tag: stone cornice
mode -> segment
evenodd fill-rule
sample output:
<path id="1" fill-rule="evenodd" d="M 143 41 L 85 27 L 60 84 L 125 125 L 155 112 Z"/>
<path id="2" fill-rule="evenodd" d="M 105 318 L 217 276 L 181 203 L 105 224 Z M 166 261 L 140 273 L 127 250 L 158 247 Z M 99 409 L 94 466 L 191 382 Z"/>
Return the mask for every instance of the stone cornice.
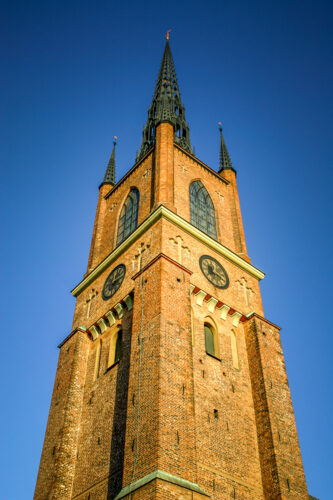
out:
<path id="1" fill-rule="evenodd" d="M 254 312 L 253 312 L 248 315 L 247 316 L 248 321 L 254 317 L 258 318 L 258 319 L 263 321 L 269 324 L 275 328 L 277 328 L 280 332 L 281 328 L 281 327 L 268 320 L 264 317 Z"/>
<path id="2" fill-rule="evenodd" d="M 151 213 L 147 219 L 123 242 L 117 247 L 93 270 L 72 290 L 72 295 L 76 297 L 91 283 L 107 268 L 130 246 L 158 220 L 162 217 L 172 223 L 203 243 L 210 248 L 256 278 L 260 280 L 264 278 L 265 274 L 257 268 L 229 249 L 217 241 L 207 235 L 187 221 L 161 204 L 155 211 Z"/>
<path id="3" fill-rule="evenodd" d="M 87 333 L 87 331 L 85 327 L 81 326 L 80 327 L 76 327 L 58 346 L 58 348 L 61 348 L 75 333 L 79 332 L 79 331 L 83 333 Z"/>
<path id="4" fill-rule="evenodd" d="M 131 278 L 134 280 L 139 276 L 158 260 L 161 258 L 163 258 L 175 265 L 185 272 L 189 273 L 191 275 L 194 273 L 173 259 L 163 253 L 160 253 L 147 264 L 138 272 Z"/>
<path id="5" fill-rule="evenodd" d="M 155 480 L 160 480 L 168 482 L 189 490 L 197 493 L 201 495 L 209 497 L 209 495 L 200 488 L 197 484 L 163 471 L 157 470 L 134 482 L 127 486 L 125 486 L 115 498 L 115 500 L 119 500 L 124 497 L 129 495 L 136 490 Z"/>

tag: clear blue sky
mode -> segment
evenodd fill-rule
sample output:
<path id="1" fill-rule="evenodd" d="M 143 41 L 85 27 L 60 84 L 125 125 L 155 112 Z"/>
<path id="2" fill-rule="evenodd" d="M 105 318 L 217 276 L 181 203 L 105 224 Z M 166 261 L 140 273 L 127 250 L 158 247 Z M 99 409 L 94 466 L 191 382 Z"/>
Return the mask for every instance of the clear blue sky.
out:
<path id="1" fill-rule="evenodd" d="M 1 498 L 8 500 L 31 499 L 37 473 L 58 356 L 57 344 L 70 332 L 75 303 L 69 292 L 85 273 L 99 186 L 111 151 L 113 135 L 118 135 L 117 179 L 131 167 L 140 142 L 164 46 L 164 32 L 171 28 L 171 46 L 192 140 L 198 157 L 213 168 L 218 168 L 218 121 L 223 121 L 225 137 L 237 174 L 249 254 L 254 264 L 268 273 L 261 285 L 266 318 L 282 326 L 283 345 L 309 491 L 324 500 L 332 498 L 332 458 L 332 284 L 332 2 L 303 0 L 138 2 L 89 1 L 13 1 L 1 2 L 1 79 L 0 83 L 1 127 L 2 280 L 1 293 L 2 316 L 1 409 Z"/>

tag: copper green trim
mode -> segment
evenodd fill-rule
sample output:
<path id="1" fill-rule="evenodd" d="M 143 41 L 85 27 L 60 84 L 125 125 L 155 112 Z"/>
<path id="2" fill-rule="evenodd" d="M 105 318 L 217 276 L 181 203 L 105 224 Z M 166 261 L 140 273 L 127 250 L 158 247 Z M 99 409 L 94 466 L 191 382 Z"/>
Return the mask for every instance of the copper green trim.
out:
<path id="1" fill-rule="evenodd" d="M 181 478 L 175 476 L 166 472 L 161 471 L 157 470 L 123 488 L 114 500 L 119 500 L 123 498 L 136 490 L 157 479 L 159 479 L 179 486 L 184 488 L 195 492 L 205 496 L 209 498 L 210 496 L 200 488 L 197 484 Z"/>

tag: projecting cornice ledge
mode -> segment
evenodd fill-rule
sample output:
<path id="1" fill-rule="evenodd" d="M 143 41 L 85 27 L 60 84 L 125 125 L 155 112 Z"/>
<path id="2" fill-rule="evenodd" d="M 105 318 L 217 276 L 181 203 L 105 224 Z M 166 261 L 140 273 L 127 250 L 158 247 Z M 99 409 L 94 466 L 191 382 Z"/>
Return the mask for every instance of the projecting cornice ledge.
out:
<path id="1" fill-rule="evenodd" d="M 220 243 L 207 235 L 187 221 L 161 204 L 132 234 L 128 236 L 126 240 L 117 247 L 92 271 L 72 290 L 72 295 L 76 297 L 106 269 L 130 246 L 139 238 L 158 220 L 162 217 L 169 221 L 203 243 L 210 248 L 256 278 L 260 280 L 264 278 L 266 274 Z"/>
<path id="2" fill-rule="evenodd" d="M 210 496 L 202 490 L 197 484 L 162 471 L 157 470 L 123 488 L 114 500 L 119 500 L 123 498 L 138 489 L 144 486 L 152 481 L 157 479 L 165 481 L 176 485 L 195 492 L 207 497 Z"/>

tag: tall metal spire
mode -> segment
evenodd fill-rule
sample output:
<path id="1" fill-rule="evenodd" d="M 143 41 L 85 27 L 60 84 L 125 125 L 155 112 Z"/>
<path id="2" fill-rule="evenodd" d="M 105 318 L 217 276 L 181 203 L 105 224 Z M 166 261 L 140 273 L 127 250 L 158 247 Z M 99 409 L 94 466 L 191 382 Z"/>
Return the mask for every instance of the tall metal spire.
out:
<path id="1" fill-rule="evenodd" d="M 193 154 L 190 142 L 189 129 L 185 119 L 185 109 L 181 101 L 181 99 L 172 56 L 169 43 L 169 30 L 166 36 L 166 43 L 153 97 L 152 102 L 148 110 L 148 119 L 143 131 L 143 137 L 140 150 L 137 156 L 137 161 L 152 147 L 155 142 L 155 136 L 156 126 L 162 122 L 168 122 L 173 125 L 175 134 L 174 139 L 176 143 L 189 152 Z"/>
<path id="2" fill-rule="evenodd" d="M 101 185 L 108 184 L 114 186 L 115 184 L 115 150 L 117 138 L 117 136 L 114 136 L 113 147 L 112 151 L 107 167 L 103 181 Z"/>
<path id="3" fill-rule="evenodd" d="M 219 122 L 220 140 L 220 151 L 219 168 L 218 172 L 220 173 L 221 172 L 228 169 L 235 170 L 232 165 L 232 164 L 227 148 L 223 135 L 222 129 L 221 122 Z"/>

